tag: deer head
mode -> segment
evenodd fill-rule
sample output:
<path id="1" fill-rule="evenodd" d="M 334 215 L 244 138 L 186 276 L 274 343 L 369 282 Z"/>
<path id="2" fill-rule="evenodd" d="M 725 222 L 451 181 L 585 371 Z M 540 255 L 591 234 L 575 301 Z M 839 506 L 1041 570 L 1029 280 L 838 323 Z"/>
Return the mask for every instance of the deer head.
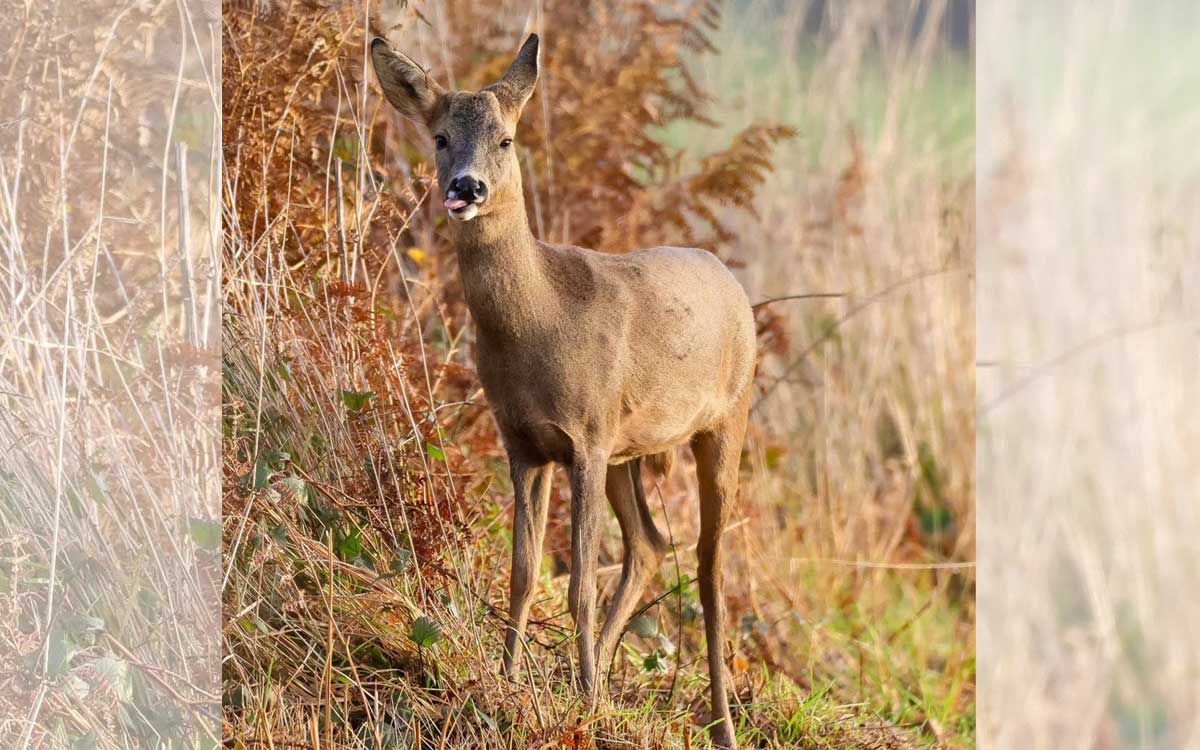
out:
<path id="1" fill-rule="evenodd" d="M 372 61 L 385 96 L 398 111 L 428 131 L 434 140 L 437 177 L 443 192 L 444 204 L 452 218 L 465 222 L 515 204 L 521 206 L 523 198 L 519 164 L 513 144 L 516 127 L 523 108 L 533 93 L 538 74 L 539 38 L 534 34 L 529 36 L 505 74 L 499 81 L 476 92 L 447 92 L 410 58 L 394 50 L 380 37 L 371 43 Z"/>

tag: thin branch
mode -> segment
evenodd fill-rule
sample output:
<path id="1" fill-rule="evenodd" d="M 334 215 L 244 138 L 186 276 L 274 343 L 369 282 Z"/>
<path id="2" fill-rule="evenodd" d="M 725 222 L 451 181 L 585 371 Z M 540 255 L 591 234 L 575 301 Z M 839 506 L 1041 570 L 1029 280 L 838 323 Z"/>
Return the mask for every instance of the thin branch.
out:
<path id="1" fill-rule="evenodd" d="M 752 413 L 756 411 L 778 387 L 783 382 L 803 363 L 807 356 L 832 337 L 842 325 L 873 304 L 894 292 L 913 283 L 933 277 L 961 270 L 962 266 L 946 266 L 941 268 L 925 270 L 898 280 L 870 295 L 854 305 L 832 325 L 827 328 L 819 337 L 803 350 L 789 366 L 767 387 L 751 409 Z"/>
<path id="2" fill-rule="evenodd" d="M 752 305 L 752 309 L 757 309 L 772 303 L 777 302 L 791 300 L 816 299 L 829 298 L 842 298 L 849 295 L 844 292 L 836 293 L 813 293 L 788 295 L 770 298 L 763 300 Z"/>
<path id="3" fill-rule="evenodd" d="M 1088 352 L 1131 336 L 1176 324 L 1178 320 L 1155 320 L 1131 326 L 1120 326 L 1087 339 L 1048 359 L 1006 385 L 995 395 L 978 405 L 978 413 L 983 414 L 991 411 L 1001 403 L 1059 367 Z"/>

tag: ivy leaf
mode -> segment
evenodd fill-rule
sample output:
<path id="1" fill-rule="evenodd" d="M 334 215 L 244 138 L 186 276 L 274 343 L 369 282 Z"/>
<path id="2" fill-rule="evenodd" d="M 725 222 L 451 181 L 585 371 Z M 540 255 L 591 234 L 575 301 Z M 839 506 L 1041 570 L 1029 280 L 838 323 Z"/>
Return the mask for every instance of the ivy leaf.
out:
<path id="1" fill-rule="evenodd" d="M 290 460 L 290 454 L 284 451 L 272 450 L 261 454 L 255 462 L 252 485 L 253 489 L 264 489 L 268 487 L 274 475 L 282 470 L 284 464 Z"/>
<path id="2" fill-rule="evenodd" d="M 67 630 L 60 625 L 55 625 L 51 631 L 49 637 L 46 671 L 49 676 L 61 676 L 68 671 L 70 664 L 78 649 L 69 636 Z"/>
<path id="3" fill-rule="evenodd" d="M 412 554 L 408 549 L 402 548 L 397 551 L 396 556 L 391 559 L 388 566 L 389 573 L 381 574 L 376 580 L 378 582 L 399 577 L 410 567 L 412 559 Z"/>
<path id="4" fill-rule="evenodd" d="M 76 644 L 83 647 L 90 647 L 95 645 L 97 633 L 102 632 L 105 626 L 104 619 L 85 615 L 68 615 L 63 620 L 63 624 L 71 640 Z"/>
<path id="5" fill-rule="evenodd" d="M 339 393 L 341 400 L 348 410 L 352 412 L 360 412 L 366 408 L 375 393 L 372 391 L 361 392 L 349 390 L 341 390 Z"/>
<path id="6" fill-rule="evenodd" d="M 433 646 L 441 637 L 441 631 L 437 624 L 427 617 L 422 616 L 415 619 L 409 633 L 409 638 L 417 645 L 422 648 L 428 648 Z"/>

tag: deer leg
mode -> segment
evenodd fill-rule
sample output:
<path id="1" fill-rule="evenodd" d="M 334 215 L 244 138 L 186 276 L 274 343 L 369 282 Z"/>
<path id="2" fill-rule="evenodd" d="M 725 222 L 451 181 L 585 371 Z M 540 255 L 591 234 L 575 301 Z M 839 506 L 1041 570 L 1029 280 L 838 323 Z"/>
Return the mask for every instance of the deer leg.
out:
<path id="1" fill-rule="evenodd" d="M 710 732 L 714 746 L 722 748 L 736 748 L 732 720 L 726 691 L 723 653 L 725 613 L 721 561 L 721 536 L 736 498 L 739 465 L 747 415 L 748 396 L 732 417 L 716 429 L 698 434 L 693 438 L 692 445 L 697 464 L 700 495 L 700 532 L 698 548 L 698 577 L 705 624 L 711 692 L 712 722 Z"/>
<path id="2" fill-rule="evenodd" d="M 572 503 L 572 559 L 569 584 L 568 603 L 575 621 L 580 673 L 580 688 L 586 694 L 595 697 L 595 654 L 594 647 L 596 612 L 598 538 L 607 462 L 604 456 L 583 454 L 579 452 L 575 457 L 571 469 Z"/>
<path id="3" fill-rule="evenodd" d="M 621 576 L 597 645 L 597 663 L 602 671 L 601 680 L 605 678 L 614 651 L 630 616 L 633 612 L 650 578 L 655 572 L 668 548 L 668 543 L 661 535 L 646 504 L 644 494 L 641 489 L 640 458 L 628 463 L 608 466 L 606 478 L 606 493 L 619 522 L 624 544 L 624 553 Z"/>
<path id="4" fill-rule="evenodd" d="M 511 473 L 514 490 L 514 516 L 509 618 L 503 661 L 504 674 L 510 678 L 516 677 L 518 664 L 524 645 L 524 637 L 541 560 L 547 520 L 553 465 L 531 466 L 513 460 Z"/>

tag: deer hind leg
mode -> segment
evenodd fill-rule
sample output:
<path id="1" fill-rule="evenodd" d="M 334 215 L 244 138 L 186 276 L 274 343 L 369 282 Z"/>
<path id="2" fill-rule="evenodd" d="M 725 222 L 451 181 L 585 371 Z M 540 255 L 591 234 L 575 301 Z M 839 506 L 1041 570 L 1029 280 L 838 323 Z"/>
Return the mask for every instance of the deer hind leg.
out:
<path id="1" fill-rule="evenodd" d="M 585 695 L 595 698 L 595 639 L 598 541 L 607 463 L 607 455 L 576 453 L 570 470 L 572 494 L 572 558 L 568 591 L 568 604 L 575 621 L 579 666 L 580 688 Z"/>
<path id="2" fill-rule="evenodd" d="M 514 493 L 513 551 L 510 584 L 509 624 L 506 635 L 503 670 L 510 679 L 516 676 L 540 564 L 547 520 L 553 465 L 529 466 L 513 461 L 511 471 Z"/>
<path id="3" fill-rule="evenodd" d="M 647 506 L 641 483 L 640 458 L 628 463 L 608 466 L 606 478 L 606 493 L 620 525 L 624 546 L 621 577 L 597 645 L 597 660 L 603 682 L 619 639 L 650 578 L 656 571 L 669 546 L 659 531 Z"/>
<path id="4" fill-rule="evenodd" d="M 721 561 L 721 536 L 736 498 L 739 462 L 744 437 L 747 412 L 745 403 L 719 428 L 697 434 L 691 442 L 696 460 L 700 494 L 700 535 L 698 547 L 698 574 L 701 600 L 704 612 L 711 692 L 712 720 L 710 731 L 714 746 L 722 748 L 735 748 L 732 720 L 726 692 L 723 654 L 725 613 Z"/>

